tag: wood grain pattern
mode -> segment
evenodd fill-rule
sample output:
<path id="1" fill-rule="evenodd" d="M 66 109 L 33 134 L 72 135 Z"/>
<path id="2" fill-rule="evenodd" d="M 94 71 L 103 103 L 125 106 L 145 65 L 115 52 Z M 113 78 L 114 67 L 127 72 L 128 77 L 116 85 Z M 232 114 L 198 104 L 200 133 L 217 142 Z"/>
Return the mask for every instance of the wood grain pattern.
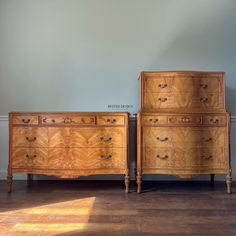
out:
<path id="1" fill-rule="evenodd" d="M 9 148 L 8 185 L 8 191 L 10 192 L 12 188 L 12 177 L 13 173 L 27 173 L 30 181 L 32 174 L 39 174 L 52 175 L 63 178 L 76 178 L 82 175 L 105 174 L 125 174 L 126 193 L 129 191 L 129 169 L 128 146 L 128 113 L 68 113 L 64 112 L 56 113 L 9 113 Z M 22 117 L 27 118 L 26 122 L 22 122 Z"/>
<path id="2" fill-rule="evenodd" d="M 175 175 L 181 178 L 190 178 L 198 174 L 211 174 L 211 182 L 213 174 L 226 174 L 227 193 L 231 193 L 232 175 L 230 156 L 230 114 L 225 111 L 225 89 L 224 72 L 172 71 L 174 72 L 142 72 L 139 78 L 140 82 L 140 111 L 137 117 L 137 171 L 136 175 L 137 179 L 137 191 L 141 193 L 142 174 L 168 174 Z"/>

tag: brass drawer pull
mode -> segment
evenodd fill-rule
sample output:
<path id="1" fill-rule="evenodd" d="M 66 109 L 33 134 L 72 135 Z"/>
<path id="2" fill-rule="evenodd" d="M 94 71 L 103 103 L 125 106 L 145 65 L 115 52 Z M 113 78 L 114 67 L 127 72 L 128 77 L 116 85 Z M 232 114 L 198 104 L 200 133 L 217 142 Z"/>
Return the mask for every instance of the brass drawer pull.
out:
<path id="1" fill-rule="evenodd" d="M 158 140 L 162 142 L 168 141 L 168 137 L 163 138 L 157 137 L 157 141 Z"/>
<path id="2" fill-rule="evenodd" d="M 22 122 L 26 124 L 30 123 L 30 120 L 32 119 L 22 119 Z"/>
<path id="3" fill-rule="evenodd" d="M 37 138 L 35 137 L 26 137 L 26 140 L 30 142 L 32 142 L 36 141 Z"/>
<path id="4" fill-rule="evenodd" d="M 160 120 L 157 118 L 153 119 L 151 118 L 150 117 L 149 121 L 155 123 L 156 123 Z"/>
<path id="5" fill-rule="evenodd" d="M 48 123 L 48 119 L 46 118 L 44 118 L 42 119 L 43 123 Z M 54 123 L 55 123 L 55 119 L 51 119 L 51 122 Z"/>
<path id="6" fill-rule="evenodd" d="M 181 119 L 183 123 L 186 123 L 191 122 L 191 119 L 187 117 L 184 117 Z"/>
<path id="7" fill-rule="evenodd" d="M 112 137 L 110 136 L 101 136 L 100 139 L 101 141 L 108 142 L 112 140 Z"/>
<path id="8" fill-rule="evenodd" d="M 110 154 L 104 154 L 100 156 L 101 158 L 107 160 L 111 158 L 113 156 Z"/>
<path id="9" fill-rule="evenodd" d="M 163 156 L 157 155 L 156 157 L 159 159 L 164 160 L 168 159 L 170 157 L 167 155 Z"/>
<path id="10" fill-rule="evenodd" d="M 204 89 L 208 88 L 208 85 L 206 84 L 200 84 L 200 87 Z"/>
<path id="11" fill-rule="evenodd" d="M 107 119 L 108 124 L 109 123 L 113 123 L 112 124 L 116 123 L 116 119 Z"/>
<path id="12" fill-rule="evenodd" d="M 210 137 L 211 138 L 204 138 L 203 136 L 202 141 L 207 142 L 212 142 L 214 140 Z"/>
<path id="13" fill-rule="evenodd" d="M 215 124 L 219 123 L 219 121 L 220 120 L 211 118 L 210 121 L 211 122 Z"/>
<path id="14" fill-rule="evenodd" d="M 201 158 L 203 160 L 209 160 L 213 158 L 213 156 L 211 155 L 207 155 L 209 156 L 202 155 Z"/>
<path id="15" fill-rule="evenodd" d="M 167 86 L 167 84 L 159 84 L 158 87 L 162 88 L 166 88 Z"/>
<path id="16" fill-rule="evenodd" d="M 32 160 L 36 158 L 38 156 L 36 154 L 32 155 L 26 154 L 26 156 L 25 157 L 30 160 Z"/>
<path id="17" fill-rule="evenodd" d="M 67 117 L 65 119 L 64 117 L 64 122 L 65 124 L 69 124 L 73 122 L 73 120 L 71 118 Z"/>
<path id="18" fill-rule="evenodd" d="M 166 102 L 167 100 L 167 98 L 159 98 L 157 99 L 161 102 Z"/>
<path id="19" fill-rule="evenodd" d="M 201 103 L 207 103 L 208 102 L 208 98 L 201 97 L 200 100 Z"/>

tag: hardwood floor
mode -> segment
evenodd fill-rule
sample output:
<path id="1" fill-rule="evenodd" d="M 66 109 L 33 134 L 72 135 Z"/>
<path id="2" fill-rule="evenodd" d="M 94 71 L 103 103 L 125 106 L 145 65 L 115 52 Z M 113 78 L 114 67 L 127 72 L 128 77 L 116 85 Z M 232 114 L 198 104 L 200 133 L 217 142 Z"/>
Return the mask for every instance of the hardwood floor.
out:
<path id="1" fill-rule="evenodd" d="M 7 187 L 5 181 L 0 181 L 0 235 L 12 235 L 16 236 L 21 235 L 41 235 L 45 236 L 52 235 L 113 235 L 166 235 L 181 236 L 192 235 L 196 236 L 203 235 L 215 236 L 220 235 L 228 236 L 232 235 L 236 235 L 236 194 L 227 195 L 224 182 L 216 182 L 214 187 L 210 186 L 210 182 L 145 182 L 143 186 L 143 193 L 139 194 L 135 192 L 136 187 L 134 183 L 131 186 L 131 193 L 125 195 L 124 190 L 123 182 L 115 181 L 34 181 L 29 188 L 25 181 L 14 181 L 12 194 L 7 194 Z M 233 193 L 236 189 L 233 186 Z"/>

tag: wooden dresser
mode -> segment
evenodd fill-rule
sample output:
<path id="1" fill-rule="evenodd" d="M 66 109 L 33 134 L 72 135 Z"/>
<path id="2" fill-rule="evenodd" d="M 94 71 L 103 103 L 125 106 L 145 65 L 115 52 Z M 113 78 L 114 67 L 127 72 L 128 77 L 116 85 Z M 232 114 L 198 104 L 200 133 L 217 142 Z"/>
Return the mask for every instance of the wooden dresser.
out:
<path id="1" fill-rule="evenodd" d="M 137 178 L 138 192 L 141 192 L 142 174 L 165 174 L 174 175 L 181 178 L 191 178 L 199 174 L 210 174 L 213 183 L 215 174 L 226 174 L 227 193 L 231 193 L 232 175 L 230 160 L 230 114 L 225 111 L 225 84 L 223 72 L 205 72 L 183 71 L 175 72 L 142 72 L 140 76 L 140 101 L 141 109 L 137 117 Z"/>
<path id="2" fill-rule="evenodd" d="M 119 113 L 115 112 L 109 113 L 76 113 L 57 112 L 55 113 L 28 113 L 14 112 L 9 114 L 9 150 L 8 185 L 8 191 L 12 191 L 12 178 L 13 173 L 27 173 L 29 182 L 33 174 L 42 174 L 56 176 L 62 178 L 77 178 L 81 176 L 107 174 L 124 174 L 125 178 L 126 193 L 129 188 L 128 139 L 128 130 L 129 126 L 128 113 Z"/>

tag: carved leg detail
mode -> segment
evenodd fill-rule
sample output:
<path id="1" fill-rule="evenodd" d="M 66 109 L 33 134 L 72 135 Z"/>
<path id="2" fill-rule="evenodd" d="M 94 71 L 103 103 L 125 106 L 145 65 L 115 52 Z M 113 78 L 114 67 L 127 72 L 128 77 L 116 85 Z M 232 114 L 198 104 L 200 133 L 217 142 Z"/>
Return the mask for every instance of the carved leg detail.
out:
<path id="1" fill-rule="evenodd" d="M 129 188 L 130 178 L 128 174 L 126 175 L 125 176 L 125 184 L 126 190 L 125 190 L 127 194 L 129 192 Z"/>
<path id="2" fill-rule="evenodd" d="M 8 175 L 7 178 L 7 179 L 8 193 L 12 192 L 12 189 L 13 177 L 12 175 Z"/>
<path id="3" fill-rule="evenodd" d="M 232 192 L 232 174 L 231 169 L 226 176 L 226 181 L 227 189 L 227 193 L 231 194 Z"/>
<path id="4" fill-rule="evenodd" d="M 137 176 L 137 192 L 140 193 L 141 193 L 141 189 L 142 177 L 140 173 L 138 173 Z"/>
<path id="5" fill-rule="evenodd" d="M 211 184 L 214 185 L 214 182 L 215 174 L 211 174 L 210 176 L 211 180 Z"/>

